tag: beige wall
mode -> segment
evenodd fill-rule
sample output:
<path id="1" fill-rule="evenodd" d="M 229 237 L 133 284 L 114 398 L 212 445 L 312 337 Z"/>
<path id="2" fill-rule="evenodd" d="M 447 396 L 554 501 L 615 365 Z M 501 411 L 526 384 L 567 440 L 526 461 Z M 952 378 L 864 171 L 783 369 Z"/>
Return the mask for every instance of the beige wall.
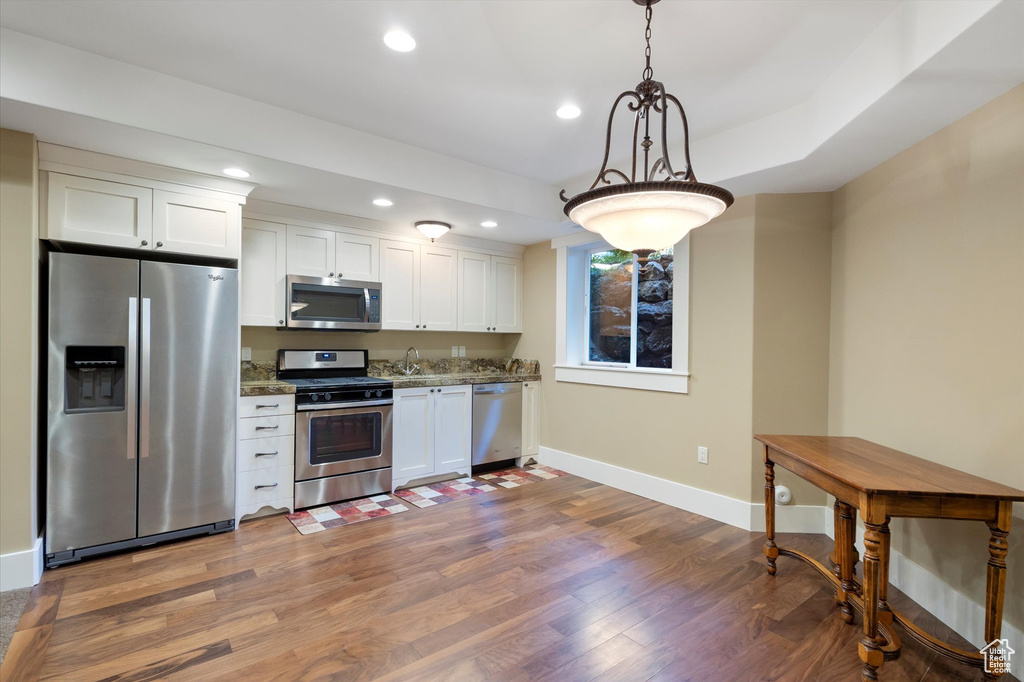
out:
<path id="1" fill-rule="evenodd" d="M 35 136 L 0 128 L 0 554 L 30 550 L 39 533 L 36 433 L 37 421 L 37 345 L 38 331 L 37 294 L 38 244 L 37 203 L 38 167 Z"/>
<path id="2" fill-rule="evenodd" d="M 829 433 L 860 436 L 965 471 L 1024 489 L 1024 86 L 1020 86 L 839 189 L 834 196 L 834 214 Z M 983 600 L 988 533 L 982 523 L 938 521 L 894 523 L 891 546 L 979 603 Z M 1024 509 L 1018 503 L 1009 544 L 1006 621 L 1024 628 Z"/>
<path id="3" fill-rule="evenodd" d="M 541 445 L 744 500 L 750 497 L 754 238 L 754 198 L 741 198 L 723 217 L 693 232 L 691 247 L 690 393 L 686 395 L 557 382 L 553 378 L 555 323 L 555 252 L 547 242 L 529 247 L 524 255 L 524 331 L 515 355 L 539 358 L 543 375 Z M 709 446 L 709 466 L 696 463 L 697 445 Z"/>
<path id="4" fill-rule="evenodd" d="M 825 435 L 828 427 L 829 327 L 830 296 L 832 193 L 756 195 L 754 259 L 753 433 Z M 778 467 L 775 482 L 789 486 L 794 494 L 791 504 L 815 505 L 824 503 L 825 494 L 812 485 Z M 751 500 L 763 501 L 764 487 L 763 453 L 759 443 L 754 442 Z"/>
<path id="5" fill-rule="evenodd" d="M 242 327 L 241 345 L 251 347 L 254 361 L 276 360 L 278 350 L 284 348 L 308 349 L 329 348 L 342 348 L 369 349 L 370 359 L 404 359 L 407 348 L 414 346 L 423 358 L 450 358 L 452 345 L 466 346 L 466 357 L 485 358 L 512 357 L 519 334 L 439 332 L 383 331 L 374 333 L 281 331 L 266 327 Z"/>

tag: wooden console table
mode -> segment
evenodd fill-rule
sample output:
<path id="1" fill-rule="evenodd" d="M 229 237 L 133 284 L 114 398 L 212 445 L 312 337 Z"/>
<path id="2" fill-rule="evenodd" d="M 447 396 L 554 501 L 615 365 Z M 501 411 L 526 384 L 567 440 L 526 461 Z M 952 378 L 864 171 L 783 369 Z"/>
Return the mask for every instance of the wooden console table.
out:
<path id="1" fill-rule="evenodd" d="M 983 669 L 983 655 L 949 646 L 918 628 L 887 602 L 889 563 L 889 520 L 893 517 L 937 518 L 985 521 L 991 531 L 987 572 L 985 639 L 987 643 L 1000 638 L 1006 575 L 1007 538 L 1012 519 L 1012 501 L 1024 501 L 1024 491 L 1012 488 L 858 438 L 805 436 L 758 435 L 754 438 L 764 444 L 766 525 L 767 537 L 764 549 L 770 575 L 775 575 L 778 555 L 792 556 L 810 565 L 834 584 L 843 619 L 851 624 L 854 610 L 862 611 L 864 636 L 858 645 L 863 681 L 875 681 L 883 661 L 898 658 L 902 644 L 892 624 L 899 623 L 909 635 L 931 649 L 966 664 Z M 803 552 L 779 547 L 775 543 L 774 468 L 777 464 L 835 496 L 835 548 L 830 558 L 836 567 L 833 571 Z M 855 579 L 856 550 L 854 546 L 856 514 L 859 510 L 864 522 L 863 585 Z M 986 680 L 998 677 L 986 674 Z"/>

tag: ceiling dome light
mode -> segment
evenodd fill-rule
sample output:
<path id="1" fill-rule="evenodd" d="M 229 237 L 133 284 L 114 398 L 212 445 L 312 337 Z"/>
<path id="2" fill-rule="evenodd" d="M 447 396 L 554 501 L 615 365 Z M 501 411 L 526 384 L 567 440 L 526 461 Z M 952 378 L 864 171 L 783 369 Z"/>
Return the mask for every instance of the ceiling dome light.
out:
<path id="1" fill-rule="evenodd" d="M 229 168 L 225 168 L 222 170 L 223 174 L 233 177 L 238 178 L 246 178 L 250 177 L 250 173 L 240 168 L 231 167 Z"/>
<path id="2" fill-rule="evenodd" d="M 420 221 L 415 223 L 416 228 L 433 242 L 437 238 L 441 237 L 451 229 L 451 225 L 449 224 L 437 221 Z"/>
<path id="3" fill-rule="evenodd" d="M 498 226 L 497 222 L 491 220 L 487 220 L 480 223 L 481 226 L 485 228 L 493 228 Z"/>
<path id="4" fill-rule="evenodd" d="M 650 56 L 652 5 L 660 0 L 632 0 L 646 9 L 646 63 L 642 81 L 635 89 L 622 92 L 614 102 L 609 119 L 603 163 L 590 189 L 568 199 L 563 189 L 559 196 L 566 202 L 564 213 L 585 229 L 599 233 L 611 246 L 636 253 L 640 267 L 646 267 L 652 253 L 672 246 L 693 229 L 722 214 L 734 201 L 733 195 L 726 189 L 697 181 L 689 156 L 688 124 L 684 110 L 678 99 L 666 91 L 662 83 L 653 79 Z M 614 115 L 623 99 L 633 115 L 632 161 L 630 174 L 608 165 Z M 668 118 L 671 109 L 677 112 L 682 126 L 684 166 L 678 171 L 673 166 L 668 153 Z M 612 179 L 622 180 L 613 184 Z"/>
<path id="5" fill-rule="evenodd" d="M 392 30 L 384 35 L 383 40 L 386 46 L 397 52 L 409 52 L 415 49 L 417 43 L 412 36 L 406 32 L 401 30 Z"/>
<path id="6" fill-rule="evenodd" d="M 389 207 L 393 205 L 392 201 L 386 198 L 375 198 L 372 202 L 375 206 L 382 207 Z"/>
<path id="7" fill-rule="evenodd" d="M 578 106 L 571 104 L 566 104 L 557 109 L 556 114 L 559 118 L 569 120 L 577 118 L 581 115 L 581 111 Z"/>

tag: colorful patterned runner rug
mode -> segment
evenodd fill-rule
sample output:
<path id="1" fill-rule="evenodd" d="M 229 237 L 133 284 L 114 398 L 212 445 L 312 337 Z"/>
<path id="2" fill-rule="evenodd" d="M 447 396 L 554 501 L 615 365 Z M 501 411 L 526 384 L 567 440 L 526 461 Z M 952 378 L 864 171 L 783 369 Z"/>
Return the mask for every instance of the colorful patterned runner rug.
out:
<path id="1" fill-rule="evenodd" d="M 309 509 L 288 514 L 287 518 L 301 534 L 309 534 L 337 527 L 389 516 L 403 512 L 410 511 L 408 507 L 386 494 Z"/>
<path id="2" fill-rule="evenodd" d="M 544 480 L 565 476 L 566 472 L 543 466 L 536 465 L 525 468 L 516 467 L 492 472 L 473 477 L 455 479 L 395 492 L 395 495 L 405 501 L 422 508 L 446 503 L 503 488 L 513 488 Z"/>

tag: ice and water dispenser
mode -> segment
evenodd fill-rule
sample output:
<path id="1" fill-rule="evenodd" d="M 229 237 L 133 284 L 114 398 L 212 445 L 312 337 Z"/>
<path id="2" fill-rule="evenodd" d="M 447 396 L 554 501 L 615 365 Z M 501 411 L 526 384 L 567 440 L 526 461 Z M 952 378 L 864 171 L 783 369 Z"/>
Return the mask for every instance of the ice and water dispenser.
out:
<path id="1" fill-rule="evenodd" d="M 125 409 L 125 400 L 126 366 L 125 362 L 126 350 L 124 346 L 68 346 L 66 350 L 65 385 L 65 413 L 80 413 L 118 411 Z"/>

